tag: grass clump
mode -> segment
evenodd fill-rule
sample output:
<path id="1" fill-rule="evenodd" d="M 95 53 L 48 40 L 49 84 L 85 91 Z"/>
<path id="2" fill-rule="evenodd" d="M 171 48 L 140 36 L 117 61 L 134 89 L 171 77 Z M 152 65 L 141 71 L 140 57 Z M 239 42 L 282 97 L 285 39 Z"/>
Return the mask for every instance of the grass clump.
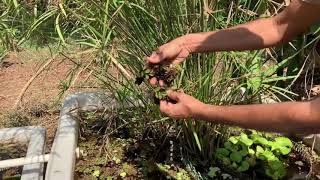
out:
<path id="1" fill-rule="evenodd" d="M 13 112 L 9 112 L 3 115 L 2 121 L 0 125 L 3 128 L 19 127 L 26 126 L 30 126 L 31 124 L 31 120 L 27 114 L 23 112 L 17 111 Z"/>

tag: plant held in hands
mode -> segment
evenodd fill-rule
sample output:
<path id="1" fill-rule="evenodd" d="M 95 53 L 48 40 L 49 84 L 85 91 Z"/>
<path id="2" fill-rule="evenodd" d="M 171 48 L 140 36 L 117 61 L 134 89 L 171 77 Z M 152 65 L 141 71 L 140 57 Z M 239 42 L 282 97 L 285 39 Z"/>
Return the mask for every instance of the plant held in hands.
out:
<path id="1" fill-rule="evenodd" d="M 177 76 L 181 69 L 179 65 L 174 66 L 168 65 L 157 65 L 159 64 L 153 65 L 149 65 L 149 64 L 144 66 L 144 67 L 136 78 L 135 83 L 136 84 L 140 85 L 142 82 L 147 81 L 152 78 L 155 78 L 159 80 L 163 80 L 164 82 L 164 86 L 158 87 L 153 88 L 153 90 L 155 101 L 158 104 L 160 100 L 170 100 L 168 96 L 167 95 L 166 91 L 170 88 L 172 89 L 172 84 L 176 76 Z"/>

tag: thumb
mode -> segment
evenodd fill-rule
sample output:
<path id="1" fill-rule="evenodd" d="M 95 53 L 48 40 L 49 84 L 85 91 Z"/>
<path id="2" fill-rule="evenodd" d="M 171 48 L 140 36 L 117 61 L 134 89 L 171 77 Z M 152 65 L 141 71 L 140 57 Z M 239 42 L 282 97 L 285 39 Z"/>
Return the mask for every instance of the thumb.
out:
<path id="1" fill-rule="evenodd" d="M 180 93 L 177 92 L 172 90 L 168 90 L 167 93 L 169 98 L 175 101 L 179 101 Z"/>
<path id="2" fill-rule="evenodd" d="M 156 64 L 160 62 L 161 61 L 158 54 L 155 52 L 154 52 L 150 55 L 152 56 L 146 57 L 147 62 L 152 64 Z"/>
<path id="3" fill-rule="evenodd" d="M 167 53 L 166 49 L 162 46 L 163 47 L 160 47 L 157 51 L 152 53 L 150 57 L 147 58 L 148 62 L 153 64 L 157 64 L 160 63 L 167 58 Z"/>

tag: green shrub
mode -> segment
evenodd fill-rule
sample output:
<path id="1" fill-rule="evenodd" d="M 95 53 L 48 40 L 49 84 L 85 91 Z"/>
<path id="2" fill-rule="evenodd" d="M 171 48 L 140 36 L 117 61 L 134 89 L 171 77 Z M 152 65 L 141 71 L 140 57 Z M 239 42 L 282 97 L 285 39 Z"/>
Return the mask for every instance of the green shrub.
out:
<path id="1" fill-rule="evenodd" d="M 251 131 L 253 132 L 249 135 L 242 133 L 238 136 L 232 136 L 224 143 L 224 147 L 216 149 L 215 155 L 223 164 L 232 168 L 240 172 L 248 171 L 250 167 L 261 167 L 265 174 L 273 179 L 279 179 L 284 177 L 286 173 L 285 165 L 282 158 L 290 153 L 293 146 L 291 140 L 285 137 L 277 137 L 273 140 L 270 140 L 262 136 L 262 134 L 255 131 Z"/>

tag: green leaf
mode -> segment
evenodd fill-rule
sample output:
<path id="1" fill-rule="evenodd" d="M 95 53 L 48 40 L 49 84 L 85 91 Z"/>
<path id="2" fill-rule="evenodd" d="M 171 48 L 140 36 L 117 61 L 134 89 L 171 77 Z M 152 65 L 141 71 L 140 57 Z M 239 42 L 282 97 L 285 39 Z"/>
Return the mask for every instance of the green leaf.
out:
<path id="1" fill-rule="evenodd" d="M 64 44 L 65 44 L 65 40 L 61 30 L 59 21 L 60 17 L 60 14 L 58 14 L 57 18 L 56 16 L 55 24 L 56 30 L 60 39 L 63 43 Z"/>
<path id="2" fill-rule="evenodd" d="M 285 137 L 278 137 L 274 139 L 276 140 L 275 141 L 278 145 L 283 146 L 285 146 L 289 148 L 292 148 L 293 146 L 293 145 L 290 139 Z"/>
<path id="3" fill-rule="evenodd" d="M 13 0 L 14 7 L 17 8 L 18 8 L 18 4 L 17 0 Z"/>
<path id="4" fill-rule="evenodd" d="M 241 133 L 240 137 L 240 141 L 249 147 L 250 146 L 254 143 L 253 142 L 251 139 L 249 139 L 247 135 L 243 133 Z"/>
<path id="5" fill-rule="evenodd" d="M 161 87 L 157 87 L 153 90 L 157 92 L 161 90 Z"/>
<path id="6" fill-rule="evenodd" d="M 178 170 L 180 171 L 176 173 L 176 179 L 179 180 L 191 180 L 190 176 L 189 176 L 188 172 L 182 169 L 183 170 Z"/>
<path id="7" fill-rule="evenodd" d="M 312 26 L 311 25 L 310 31 L 312 34 L 316 34 L 320 32 L 320 23 L 319 22 L 317 23 Z"/>
<path id="8" fill-rule="evenodd" d="M 248 152 L 250 155 L 254 155 L 255 153 L 256 152 L 252 149 L 250 148 L 249 147 Z"/>
<path id="9" fill-rule="evenodd" d="M 264 149 L 260 146 L 258 145 L 256 148 L 256 152 L 259 153 L 263 153 L 264 151 Z"/>
<path id="10" fill-rule="evenodd" d="M 223 173 L 223 174 L 220 175 L 224 178 L 222 179 L 232 179 L 232 176 L 228 174 Z"/>
<path id="11" fill-rule="evenodd" d="M 248 162 L 246 161 L 242 161 L 240 166 L 238 167 L 237 171 L 242 172 L 247 171 L 248 170 L 250 166 Z"/>
<path id="12" fill-rule="evenodd" d="M 259 54 L 256 53 L 254 57 L 251 58 L 251 60 L 247 61 L 247 65 L 249 68 L 249 72 L 250 70 L 251 75 L 247 80 L 247 84 L 248 88 L 253 90 L 253 92 L 254 92 L 258 91 L 262 83 L 262 79 L 261 68 L 261 57 L 260 59 Z"/>
<path id="13" fill-rule="evenodd" d="M 248 88 L 253 89 L 254 92 L 258 91 L 258 90 L 262 83 L 262 77 L 252 77 L 250 78 L 249 78 L 247 82 L 248 84 Z"/>
<path id="14" fill-rule="evenodd" d="M 228 141 L 224 143 L 224 147 L 229 150 L 233 152 L 233 151 L 237 151 L 238 150 L 238 146 L 233 144 L 229 141 Z"/>
<path id="15" fill-rule="evenodd" d="M 281 161 L 277 160 L 275 161 L 269 161 L 268 163 L 268 167 L 266 169 L 266 174 L 274 179 L 281 179 L 286 175 L 286 171 L 285 167 Z"/>
<path id="16" fill-rule="evenodd" d="M 237 144 L 238 142 L 238 138 L 237 138 L 233 136 L 231 137 L 227 140 L 233 143 L 233 144 Z"/>
<path id="17" fill-rule="evenodd" d="M 239 152 L 235 151 L 236 152 L 232 152 L 230 156 L 230 159 L 235 162 L 240 163 L 242 159 L 242 156 Z"/>
<path id="18" fill-rule="evenodd" d="M 223 159 L 222 157 L 222 163 L 225 165 L 230 165 L 231 163 L 230 159 L 228 157 L 224 157 Z"/>
<path id="19" fill-rule="evenodd" d="M 291 151 L 291 149 L 293 145 L 290 139 L 283 137 L 277 137 L 274 142 L 270 143 L 272 148 L 270 149 L 273 151 L 281 151 L 279 152 L 283 155 L 286 155 L 290 153 Z"/>
<path id="20" fill-rule="evenodd" d="M 201 153 L 202 151 L 202 147 L 199 140 L 197 132 L 193 130 L 193 135 L 196 142 L 198 148 Z"/>
<path id="21" fill-rule="evenodd" d="M 251 137 L 254 142 L 255 143 L 267 146 L 269 146 L 269 141 L 265 138 L 257 134 L 252 134 Z"/>
<path id="22" fill-rule="evenodd" d="M 210 167 L 209 169 L 208 176 L 212 178 L 216 177 L 217 176 L 217 172 L 220 172 L 220 168 L 218 167 Z"/>
<path id="23" fill-rule="evenodd" d="M 122 172 L 121 174 L 120 172 L 120 177 L 124 178 L 124 176 L 125 178 L 127 174 L 125 173 L 127 172 Z"/>
<path id="24" fill-rule="evenodd" d="M 230 153 L 227 149 L 223 148 L 217 148 L 216 151 L 216 155 L 219 157 L 217 158 L 228 157 L 229 153 Z"/>
<path id="25" fill-rule="evenodd" d="M 239 152 L 243 157 L 247 155 L 248 153 L 248 147 L 244 144 L 241 143 L 241 150 Z"/>
<path id="26" fill-rule="evenodd" d="M 100 175 L 100 170 L 94 170 L 94 173 L 93 171 L 92 176 L 99 177 Z"/>
<path id="27" fill-rule="evenodd" d="M 242 157 L 245 157 L 248 153 L 249 152 L 245 149 L 241 149 L 243 150 L 238 151 Z"/>
<path id="28" fill-rule="evenodd" d="M 272 151 L 266 150 L 261 154 L 269 161 L 274 161 L 279 159 L 274 155 Z"/>
<path id="29" fill-rule="evenodd" d="M 121 163 L 121 159 L 118 158 L 114 156 L 112 159 L 116 164 L 117 164 Z"/>
<path id="30" fill-rule="evenodd" d="M 289 148 L 284 147 L 280 147 L 279 150 L 280 151 L 282 155 L 286 155 L 290 153 L 291 151 L 291 149 Z"/>
<path id="31" fill-rule="evenodd" d="M 67 18 L 67 15 L 65 10 L 63 6 L 63 4 L 59 3 L 59 5 L 58 5 L 64 16 Z"/>
<path id="32" fill-rule="evenodd" d="M 268 164 L 271 168 L 271 169 L 276 170 L 280 169 L 284 169 L 284 166 L 282 162 L 278 160 L 274 161 L 269 161 Z"/>
<path id="33" fill-rule="evenodd" d="M 271 77 L 267 79 L 265 79 L 264 78 L 263 83 L 268 83 L 278 81 L 282 81 L 292 79 L 293 79 L 297 76 L 283 76 L 285 77 L 282 76 L 280 77 Z"/>
<path id="34" fill-rule="evenodd" d="M 257 146 L 256 149 L 256 157 L 261 160 L 266 160 L 266 157 L 262 154 L 264 153 L 264 149 L 260 146 Z"/>
<path id="35" fill-rule="evenodd" d="M 238 166 L 236 162 L 234 162 L 231 164 L 231 168 L 236 169 L 238 168 Z"/>

